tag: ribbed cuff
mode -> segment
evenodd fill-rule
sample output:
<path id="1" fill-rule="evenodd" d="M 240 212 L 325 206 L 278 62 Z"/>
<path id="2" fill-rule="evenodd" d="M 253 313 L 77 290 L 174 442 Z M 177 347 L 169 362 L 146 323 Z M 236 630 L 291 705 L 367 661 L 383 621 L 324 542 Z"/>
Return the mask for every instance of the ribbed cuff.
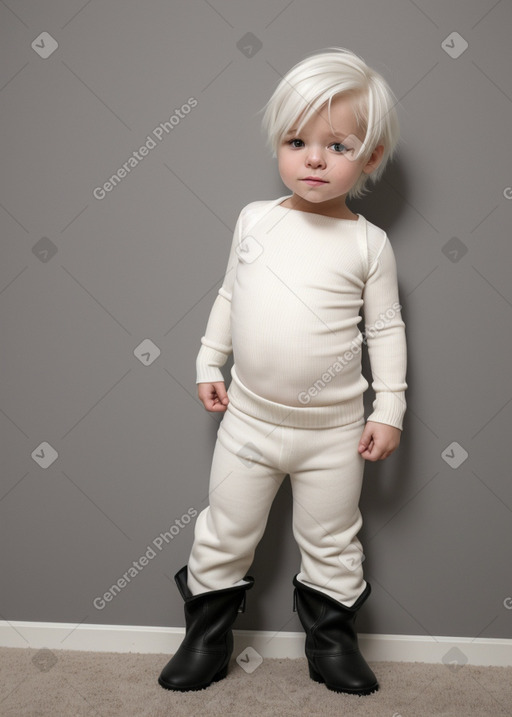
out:
<path id="1" fill-rule="evenodd" d="M 228 356 L 227 354 L 216 350 L 203 344 L 201 347 L 196 360 L 196 384 L 205 382 L 212 383 L 221 381 L 225 381 L 223 374 L 219 367 L 226 363 Z"/>
<path id="2" fill-rule="evenodd" d="M 406 408 L 405 391 L 398 392 L 378 392 L 373 403 L 373 412 L 368 416 L 367 421 L 373 421 L 386 424 L 391 425 L 403 431 L 403 419 L 405 414 Z"/>

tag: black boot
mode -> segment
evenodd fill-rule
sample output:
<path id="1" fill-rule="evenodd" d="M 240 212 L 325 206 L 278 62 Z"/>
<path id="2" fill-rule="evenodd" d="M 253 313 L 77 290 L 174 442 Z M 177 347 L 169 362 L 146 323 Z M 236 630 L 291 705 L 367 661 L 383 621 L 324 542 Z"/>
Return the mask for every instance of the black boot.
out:
<path id="1" fill-rule="evenodd" d="M 244 578 L 248 584 L 233 586 L 220 590 L 207 592 L 194 596 L 189 589 L 187 583 L 187 566 L 185 565 L 175 576 L 176 583 L 185 603 L 184 607 L 186 624 L 186 632 L 185 637 L 178 650 L 163 669 L 158 679 L 159 684 L 166 689 L 183 691 L 204 689 L 211 684 L 226 677 L 228 665 L 233 649 L 233 634 L 231 628 L 239 612 L 244 612 L 246 591 L 253 587 L 254 579 L 248 576 Z"/>
<path id="2" fill-rule="evenodd" d="M 310 678 L 325 685 L 332 691 L 363 695 L 370 694 L 378 689 L 377 679 L 359 651 L 357 635 L 354 626 L 358 610 L 370 594 L 371 588 L 368 583 L 363 593 L 350 608 L 329 596 L 298 581 L 296 575 L 293 580 L 294 588 L 294 606 L 306 633 L 306 642 L 305 651 L 308 661 Z"/>

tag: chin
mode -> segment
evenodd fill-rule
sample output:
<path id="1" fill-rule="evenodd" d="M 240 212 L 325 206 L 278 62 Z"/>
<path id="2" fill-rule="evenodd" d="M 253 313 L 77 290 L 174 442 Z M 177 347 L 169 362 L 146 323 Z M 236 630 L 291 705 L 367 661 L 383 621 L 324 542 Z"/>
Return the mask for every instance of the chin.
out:
<path id="1" fill-rule="evenodd" d="M 303 188 L 302 191 L 295 191 L 294 194 L 302 200 L 310 203 L 315 204 L 322 203 L 329 200 L 319 194 L 317 194 L 313 191 L 310 193 L 304 193 Z"/>
<path id="2" fill-rule="evenodd" d="M 328 202 L 336 201 L 338 198 L 338 196 L 334 197 L 324 197 L 317 195 L 313 196 L 309 195 L 308 196 L 298 195 L 306 202 L 313 204 L 320 204 Z"/>

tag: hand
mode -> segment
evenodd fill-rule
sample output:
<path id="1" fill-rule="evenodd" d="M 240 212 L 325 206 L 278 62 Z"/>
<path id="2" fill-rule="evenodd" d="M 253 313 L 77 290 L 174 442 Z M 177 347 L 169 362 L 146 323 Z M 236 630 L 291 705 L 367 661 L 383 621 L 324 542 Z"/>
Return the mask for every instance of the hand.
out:
<path id="1" fill-rule="evenodd" d="M 367 421 L 359 442 L 358 451 L 366 460 L 374 461 L 386 459 L 399 446 L 401 435 L 401 430 L 391 425 L 372 421 Z"/>
<path id="2" fill-rule="evenodd" d="M 226 411 L 229 401 L 224 382 L 209 383 L 207 382 L 198 384 L 198 395 L 206 410 L 212 412 L 221 412 Z"/>

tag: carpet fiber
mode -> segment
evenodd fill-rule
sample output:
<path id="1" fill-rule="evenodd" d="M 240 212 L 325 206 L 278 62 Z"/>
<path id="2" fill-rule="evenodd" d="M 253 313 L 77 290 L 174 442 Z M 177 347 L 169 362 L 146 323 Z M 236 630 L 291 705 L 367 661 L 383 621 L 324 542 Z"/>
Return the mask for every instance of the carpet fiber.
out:
<path id="1" fill-rule="evenodd" d="M 159 674 L 169 655 L 97 653 L 73 651 L 2 648 L 0 652 L 0 717 L 267 717 L 327 717 L 342 715 L 373 717 L 469 717 L 485 717 L 512 716 L 512 668 L 443 665 L 439 664 L 382 662 L 370 664 L 380 682 L 380 691 L 364 697 L 337 694 L 309 679 L 306 659 L 267 659 L 250 674 L 232 660 L 227 678 L 199 692 L 178 693 L 164 690 L 156 683 Z"/>

